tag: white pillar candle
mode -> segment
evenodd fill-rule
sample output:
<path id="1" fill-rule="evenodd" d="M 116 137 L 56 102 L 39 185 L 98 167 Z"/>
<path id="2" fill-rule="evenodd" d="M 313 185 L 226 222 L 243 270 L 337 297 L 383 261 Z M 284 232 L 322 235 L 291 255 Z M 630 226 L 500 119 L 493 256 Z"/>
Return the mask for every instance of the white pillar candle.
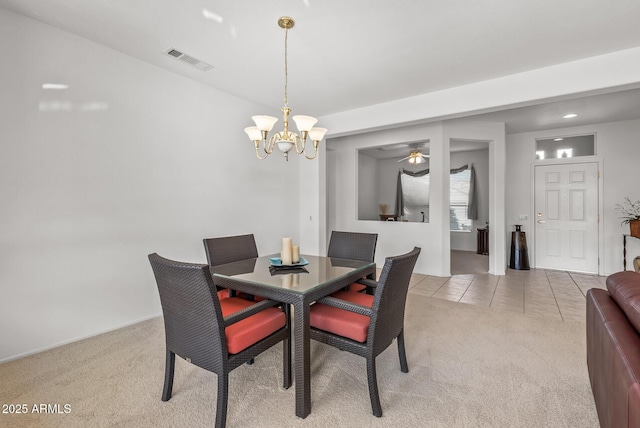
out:
<path id="1" fill-rule="evenodd" d="M 299 263 L 300 259 L 300 255 L 299 246 L 295 245 L 292 245 L 292 262 L 295 263 Z"/>
<path id="2" fill-rule="evenodd" d="M 282 283 L 282 288 L 292 288 L 292 281 L 293 279 L 291 274 L 281 275 Z"/>
<path id="3" fill-rule="evenodd" d="M 281 260 L 283 265 L 291 265 L 292 263 L 292 239 L 286 237 L 282 239 L 282 245 Z"/>

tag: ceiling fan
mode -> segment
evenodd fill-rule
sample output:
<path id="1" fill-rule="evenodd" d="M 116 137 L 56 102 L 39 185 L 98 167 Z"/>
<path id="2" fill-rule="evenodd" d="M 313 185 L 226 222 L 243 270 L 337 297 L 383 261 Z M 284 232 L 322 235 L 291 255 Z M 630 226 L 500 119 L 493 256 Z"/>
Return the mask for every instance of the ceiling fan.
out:
<path id="1" fill-rule="evenodd" d="M 429 158 L 429 155 L 426 155 L 416 148 L 410 152 L 409 156 L 403 158 L 397 161 L 397 162 L 401 162 L 407 159 L 409 163 L 413 164 L 417 164 L 424 163 L 426 158 Z"/>

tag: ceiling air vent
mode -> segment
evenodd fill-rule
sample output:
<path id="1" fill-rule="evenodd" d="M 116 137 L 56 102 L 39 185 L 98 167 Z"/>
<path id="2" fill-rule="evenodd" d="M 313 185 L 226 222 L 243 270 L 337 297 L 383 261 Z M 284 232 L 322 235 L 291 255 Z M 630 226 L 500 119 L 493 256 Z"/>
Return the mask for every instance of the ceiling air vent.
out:
<path id="1" fill-rule="evenodd" d="M 207 71 L 213 68 L 213 66 L 209 64 L 199 60 L 191 56 L 177 50 L 173 48 L 169 48 L 169 49 L 165 51 L 166 54 L 176 59 L 184 62 L 202 71 Z"/>

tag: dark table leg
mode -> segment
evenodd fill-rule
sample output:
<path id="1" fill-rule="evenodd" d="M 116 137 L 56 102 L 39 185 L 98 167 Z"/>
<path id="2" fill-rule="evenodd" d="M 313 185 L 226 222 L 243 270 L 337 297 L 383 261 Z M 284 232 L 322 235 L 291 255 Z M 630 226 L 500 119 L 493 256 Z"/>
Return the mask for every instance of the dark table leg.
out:
<path id="1" fill-rule="evenodd" d="M 296 406 L 296 415 L 301 418 L 305 418 L 309 415 L 311 410 L 310 397 L 310 336 L 309 329 L 310 325 L 309 316 L 309 305 L 304 298 L 294 304 L 294 320 L 293 324 L 295 353 L 294 358 L 294 371 Z"/>

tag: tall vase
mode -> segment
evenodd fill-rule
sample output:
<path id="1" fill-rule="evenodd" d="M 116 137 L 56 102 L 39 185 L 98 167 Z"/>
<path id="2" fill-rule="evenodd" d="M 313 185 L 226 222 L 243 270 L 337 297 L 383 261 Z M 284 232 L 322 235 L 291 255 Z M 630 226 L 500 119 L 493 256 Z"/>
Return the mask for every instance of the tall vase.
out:
<path id="1" fill-rule="evenodd" d="M 637 238 L 640 238 L 640 220 L 632 220 L 629 222 L 630 230 L 630 235 Z"/>

